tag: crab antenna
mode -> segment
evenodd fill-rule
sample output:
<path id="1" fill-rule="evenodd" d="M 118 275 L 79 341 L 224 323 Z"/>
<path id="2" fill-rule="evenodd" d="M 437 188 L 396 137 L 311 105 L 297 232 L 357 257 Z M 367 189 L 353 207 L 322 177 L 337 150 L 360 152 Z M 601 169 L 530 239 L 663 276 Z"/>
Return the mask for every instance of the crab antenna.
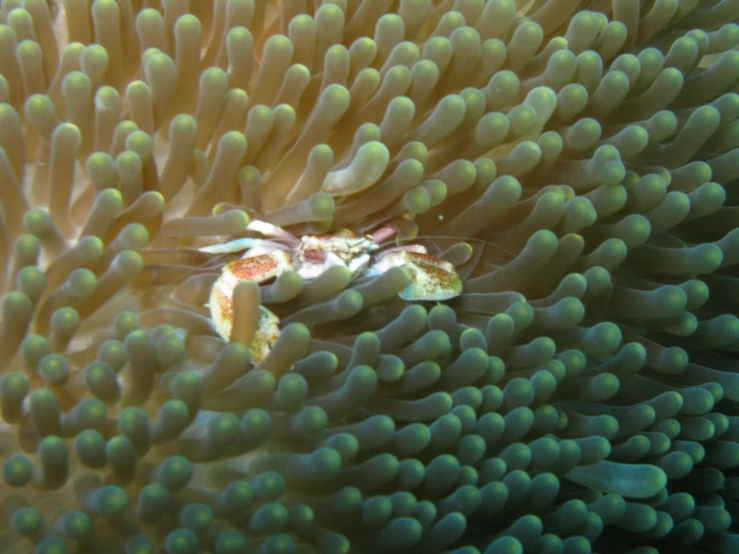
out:
<path id="1" fill-rule="evenodd" d="M 281 241 L 287 245 L 294 248 L 300 246 L 301 242 L 297 237 L 281 228 L 277 226 L 264 221 L 256 220 L 251 220 L 247 226 L 246 229 L 250 231 L 254 231 L 277 240 Z"/>

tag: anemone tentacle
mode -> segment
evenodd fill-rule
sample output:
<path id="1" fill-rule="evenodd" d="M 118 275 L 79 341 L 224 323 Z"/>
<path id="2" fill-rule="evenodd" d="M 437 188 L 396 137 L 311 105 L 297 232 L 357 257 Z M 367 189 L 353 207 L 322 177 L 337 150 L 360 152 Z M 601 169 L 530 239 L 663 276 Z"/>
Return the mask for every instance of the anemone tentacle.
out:
<path id="1" fill-rule="evenodd" d="M 437 554 L 738 552 L 739 499 L 739 277 L 739 8 L 735 0 L 569 2 L 564 0 L 203 0 L 5 0 L 0 7 L 0 453 L 0 551 L 7 554 L 79 552 Z M 254 235 L 246 226 L 257 219 L 285 229 L 295 238 L 347 227 L 362 235 L 387 224 L 399 233 L 398 244 L 420 244 L 454 266 L 464 282 L 463 295 L 442 304 L 402 301 L 409 276 L 401 268 L 355 281 L 343 266 L 305 282 L 292 272 L 234 297 L 239 331 L 229 344 L 215 334 L 206 306 L 212 285 L 229 259 L 197 249 Z M 284 325 L 267 357 L 255 364 L 247 344 L 263 303 Z"/>

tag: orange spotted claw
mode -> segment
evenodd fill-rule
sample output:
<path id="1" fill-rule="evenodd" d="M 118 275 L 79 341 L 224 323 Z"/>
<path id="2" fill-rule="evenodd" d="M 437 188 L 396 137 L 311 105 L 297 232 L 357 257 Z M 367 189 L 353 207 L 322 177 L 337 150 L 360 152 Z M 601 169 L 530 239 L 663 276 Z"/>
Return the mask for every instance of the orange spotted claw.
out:
<path id="1" fill-rule="evenodd" d="M 221 275 L 213 285 L 209 301 L 209 308 L 215 329 L 219 335 L 228 341 L 233 327 L 234 308 L 233 303 L 233 292 L 237 284 L 242 281 L 252 281 L 258 283 L 263 283 L 277 276 L 285 270 L 291 268 L 290 254 L 282 250 L 277 250 L 268 254 L 261 254 L 240 259 L 229 263 L 224 266 Z M 260 304 L 258 319 L 254 337 L 250 346 L 252 353 L 252 359 L 255 364 L 261 362 L 267 355 L 279 336 L 279 320 L 276 315 Z"/>
<path id="2" fill-rule="evenodd" d="M 382 252 L 375 263 L 369 269 L 366 275 L 378 275 L 387 271 L 390 267 L 399 266 L 404 267 L 410 274 L 412 282 L 398 294 L 404 300 L 439 301 L 451 299 L 461 294 L 463 287 L 461 279 L 452 264 L 439 258 L 427 254 L 425 248 L 418 246 L 404 246 Z"/>

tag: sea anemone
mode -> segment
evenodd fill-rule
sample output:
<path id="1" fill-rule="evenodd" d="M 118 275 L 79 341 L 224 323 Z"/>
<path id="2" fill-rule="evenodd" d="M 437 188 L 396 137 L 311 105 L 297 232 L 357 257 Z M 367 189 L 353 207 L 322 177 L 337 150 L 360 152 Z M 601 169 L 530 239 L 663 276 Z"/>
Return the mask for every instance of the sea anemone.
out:
<path id="1" fill-rule="evenodd" d="M 739 552 L 739 410 L 739 318 L 739 24 L 737 0 L 615 0 L 581 4 L 564 0 L 160 0 L 3 0 L 0 16 L 0 361 L 1 551 L 6 554 L 98 553 L 237 554 L 381 553 L 536 554 Z M 398 243 L 421 244 L 456 267 L 465 284 L 462 296 L 444 303 L 405 302 L 397 296 L 411 278 L 403 267 L 355 281 L 339 266 L 305 283 L 292 271 L 263 286 L 239 285 L 234 301 L 237 322 L 228 343 L 215 334 L 206 305 L 211 286 L 229 257 L 208 255 L 197 248 L 243 236 L 249 219 L 265 220 L 301 236 L 345 227 L 363 233 L 389 223 L 399 231 Z M 281 318 L 281 335 L 265 359 L 254 364 L 249 347 L 261 303 Z"/>

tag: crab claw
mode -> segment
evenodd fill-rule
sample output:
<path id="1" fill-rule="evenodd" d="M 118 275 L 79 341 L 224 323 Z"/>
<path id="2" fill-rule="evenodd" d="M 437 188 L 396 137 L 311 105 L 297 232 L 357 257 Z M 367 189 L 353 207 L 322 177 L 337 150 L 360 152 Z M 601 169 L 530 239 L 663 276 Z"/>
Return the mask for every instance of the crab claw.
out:
<path id="1" fill-rule="evenodd" d="M 460 295 L 463 289 L 462 280 L 451 263 L 426 253 L 424 247 L 411 246 L 396 248 L 383 252 L 377 262 L 370 267 L 367 275 L 380 275 L 391 267 L 400 266 L 405 268 L 410 273 L 412 283 L 398 293 L 403 300 L 411 301 L 415 300 L 438 301 L 447 300 Z"/>
<path id="2" fill-rule="evenodd" d="M 234 310 L 233 303 L 233 295 L 236 285 L 241 281 L 253 281 L 257 283 L 262 283 L 278 275 L 287 268 L 283 252 L 278 251 L 273 255 L 263 254 L 234 261 L 224 266 L 221 276 L 214 282 L 208 304 L 215 329 L 223 339 L 229 342 L 233 325 Z M 279 335 L 279 320 L 276 315 L 266 308 L 259 305 L 259 315 L 253 340 L 249 346 L 252 352 L 252 360 L 256 365 L 265 358 L 276 341 Z"/>
<path id="3" fill-rule="evenodd" d="M 258 364 L 267 356 L 280 334 L 279 323 L 279 318 L 261 304 L 258 308 L 259 314 L 254 336 L 249 346 L 253 363 Z M 233 318 L 234 312 L 232 298 L 214 287 L 210 298 L 209 305 L 214 326 L 216 331 L 225 340 L 229 342 L 233 326 Z"/>

